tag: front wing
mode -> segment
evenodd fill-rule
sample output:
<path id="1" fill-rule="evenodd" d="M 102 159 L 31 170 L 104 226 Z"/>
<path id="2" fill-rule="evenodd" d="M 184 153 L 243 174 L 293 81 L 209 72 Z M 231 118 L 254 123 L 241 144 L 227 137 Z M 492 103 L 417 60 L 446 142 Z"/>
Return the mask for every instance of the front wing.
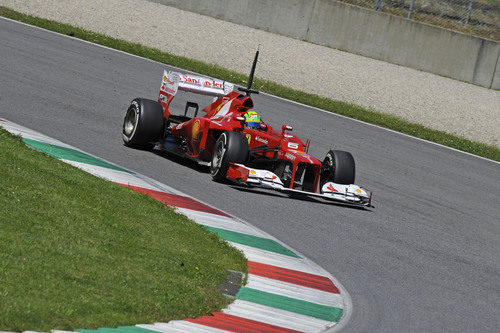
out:
<path id="1" fill-rule="evenodd" d="M 361 187 L 355 184 L 347 185 L 338 184 L 331 182 L 325 183 L 322 187 L 320 193 L 316 193 L 295 189 L 291 189 L 285 186 L 277 175 L 270 171 L 250 168 L 241 164 L 231 163 L 226 176 L 227 178 L 236 182 L 242 184 L 252 187 L 256 187 L 270 189 L 291 195 L 302 195 L 320 198 L 332 201 L 353 205 L 371 207 L 372 193 Z"/>

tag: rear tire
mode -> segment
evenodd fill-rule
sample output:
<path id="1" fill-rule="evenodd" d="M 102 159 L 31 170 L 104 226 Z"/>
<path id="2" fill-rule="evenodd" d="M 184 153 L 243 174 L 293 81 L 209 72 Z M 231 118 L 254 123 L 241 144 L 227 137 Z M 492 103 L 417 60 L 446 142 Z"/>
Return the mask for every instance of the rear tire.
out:
<path id="1" fill-rule="evenodd" d="M 230 163 L 245 163 L 247 159 L 249 150 L 248 145 L 248 141 L 246 137 L 240 133 L 234 132 L 223 132 L 216 142 L 212 156 L 212 159 L 210 169 L 211 174 L 214 181 L 220 182 L 225 180 Z"/>
<path id="2" fill-rule="evenodd" d="M 347 185 L 354 184 L 355 178 L 355 164 L 353 156 L 349 152 L 337 150 L 330 150 L 326 155 L 324 161 L 322 162 L 320 182 L 322 187 L 326 182 L 334 182 L 334 183 Z"/>
<path id="3" fill-rule="evenodd" d="M 146 148 L 159 139 L 163 129 L 163 108 L 158 102 L 146 99 L 136 98 L 131 103 L 125 115 L 122 130 L 122 137 L 125 145 L 134 148 Z"/>

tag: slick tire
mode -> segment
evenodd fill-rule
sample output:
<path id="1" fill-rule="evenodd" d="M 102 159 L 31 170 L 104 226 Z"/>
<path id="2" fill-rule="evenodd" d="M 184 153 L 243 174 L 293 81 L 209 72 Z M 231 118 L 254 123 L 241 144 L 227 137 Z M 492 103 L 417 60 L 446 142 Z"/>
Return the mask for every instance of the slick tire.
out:
<path id="1" fill-rule="evenodd" d="M 345 185 L 354 184 L 355 178 L 355 164 L 353 156 L 349 152 L 337 150 L 330 150 L 326 155 L 322 163 L 321 169 L 320 184 L 322 186 L 327 182 L 332 182 Z"/>
<path id="2" fill-rule="evenodd" d="M 125 115 L 122 130 L 122 136 L 124 144 L 127 146 L 135 148 L 142 148 L 142 149 L 151 147 L 153 142 L 157 141 L 160 137 L 163 129 L 163 108 L 158 102 L 146 99 L 136 98 L 130 104 Z"/>
<path id="3" fill-rule="evenodd" d="M 216 142 L 210 167 L 211 174 L 214 181 L 221 182 L 225 180 L 230 163 L 245 163 L 247 159 L 249 150 L 247 138 L 240 133 L 234 132 L 223 132 Z"/>

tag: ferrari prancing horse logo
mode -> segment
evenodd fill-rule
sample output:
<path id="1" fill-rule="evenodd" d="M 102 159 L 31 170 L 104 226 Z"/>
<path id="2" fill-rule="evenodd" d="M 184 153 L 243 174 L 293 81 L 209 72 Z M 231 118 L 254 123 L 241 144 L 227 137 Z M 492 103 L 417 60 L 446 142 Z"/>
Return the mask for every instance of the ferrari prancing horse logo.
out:
<path id="1" fill-rule="evenodd" d="M 248 141 L 248 144 L 250 144 L 251 140 L 251 135 L 250 134 L 246 134 L 246 137 Z"/>

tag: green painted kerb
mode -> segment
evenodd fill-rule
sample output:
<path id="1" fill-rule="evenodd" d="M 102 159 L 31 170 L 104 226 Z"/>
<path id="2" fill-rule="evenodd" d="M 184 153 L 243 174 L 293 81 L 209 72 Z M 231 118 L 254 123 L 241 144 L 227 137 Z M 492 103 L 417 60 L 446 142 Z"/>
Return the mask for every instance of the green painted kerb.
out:
<path id="1" fill-rule="evenodd" d="M 335 307 L 327 306 L 306 301 L 266 292 L 246 287 L 241 287 L 236 295 L 236 298 L 247 301 L 296 313 L 334 322 L 338 322 L 343 314 L 343 309 Z"/>
<path id="2" fill-rule="evenodd" d="M 213 227 L 205 226 L 208 230 L 219 235 L 223 239 L 227 241 L 249 246 L 293 257 L 298 258 L 302 258 L 296 254 L 272 239 L 264 238 L 245 234 L 218 228 Z"/>
<path id="3" fill-rule="evenodd" d="M 122 327 L 114 328 L 101 328 L 94 330 L 81 329 L 77 329 L 75 330 L 76 332 L 87 333 L 157 333 L 157 332 L 139 327 L 135 326 L 120 326 Z"/>
<path id="4" fill-rule="evenodd" d="M 73 149 L 50 144 L 26 138 L 21 139 L 29 146 L 36 150 L 43 152 L 52 156 L 58 159 L 63 159 L 97 166 L 115 170 L 130 173 L 132 173 L 124 169 L 89 155 Z"/>

